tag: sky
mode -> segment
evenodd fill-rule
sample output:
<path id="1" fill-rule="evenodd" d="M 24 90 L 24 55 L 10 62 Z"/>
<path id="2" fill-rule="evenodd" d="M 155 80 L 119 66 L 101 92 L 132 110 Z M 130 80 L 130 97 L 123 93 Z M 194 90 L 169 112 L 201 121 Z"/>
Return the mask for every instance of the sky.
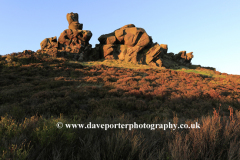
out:
<path id="1" fill-rule="evenodd" d="M 144 28 L 148 35 L 152 37 L 154 42 L 168 45 L 168 53 L 172 52 L 176 54 L 181 51 L 193 52 L 194 57 L 191 62 L 193 64 L 208 67 L 214 67 L 218 71 L 224 73 L 240 75 L 240 0 L 164 0 L 105 0 L 70 0 L 66 1 L 60 0 L 0 0 L 0 29 L 1 33 L 0 44 L 0 55 L 4 55 L 16 52 L 21 52 L 25 50 L 29 50 L 36 51 L 41 48 L 40 44 L 43 39 L 57 36 L 57 39 L 63 31 L 68 28 L 68 23 L 66 18 L 66 14 L 71 12 L 79 14 L 79 23 L 83 23 L 83 30 L 90 30 L 93 35 L 89 43 L 95 48 L 95 44 L 99 44 L 98 39 L 101 35 L 109 33 L 127 24 L 133 24 L 137 27 Z"/>

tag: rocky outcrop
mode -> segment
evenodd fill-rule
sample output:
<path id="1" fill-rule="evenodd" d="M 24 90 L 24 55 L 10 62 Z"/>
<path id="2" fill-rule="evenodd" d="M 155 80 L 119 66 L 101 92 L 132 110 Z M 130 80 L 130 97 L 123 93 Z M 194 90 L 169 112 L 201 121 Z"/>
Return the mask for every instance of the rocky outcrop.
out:
<path id="1" fill-rule="evenodd" d="M 57 39 L 56 35 L 55 37 L 47 38 L 44 39 L 40 44 L 42 50 L 47 49 L 53 48 L 57 48 L 58 46 Z"/>
<path id="2" fill-rule="evenodd" d="M 156 66 L 162 66 L 162 61 L 161 63 L 160 57 L 163 57 L 166 53 L 167 55 L 168 46 L 166 44 L 162 44 L 160 45 L 156 43 L 157 44 L 153 45 L 154 46 L 150 48 L 146 54 L 146 64 L 149 64 L 154 66 L 155 64 L 153 63 L 157 63 Z M 157 61 L 159 62 L 156 62 Z"/>
<path id="3" fill-rule="evenodd" d="M 69 25 L 68 27 L 69 29 L 64 30 L 60 35 L 58 40 L 57 41 L 57 37 L 46 38 L 40 43 L 41 49 L 36 52 L 41 53 L 46 53 L 54 57 L 66 57 L 71 58 L 74 60 L 78 60 L 82 61 L 87 60 L 96 60 L 98 59 L 98 55 L 92 56 L 94 55 L 90 55 L 92 52 L 92 47 L 90 43 L 89 45 L 89 40 L 91 39 L 92 35 L 91 31 L 87 30 L 82 30 L 83 25 L 78 22 L 78 13 L 74 13 L 70 12 L 72 13 L 68 13 L 66 17 Z M 94 53 L 97 54 L 99 53 Z"/>
<path id="4" fill-rule="evenodd" d="M 169 68 L 174 67 L 172 68 L 177 68 L 182 65 L 187 65 L 191 64 L 191 60 L 193 57 L 192 52 L 186 54 L 186 51 L 182 51 L 175 55 L 172 53 L 167 53 L 168 49 L 168 45 L 164 44 L 153 43 L 151 37 L 147 34 L 145 30 L 141 28 L 137 28 L 134 24 L 128 24 L 108 34 L 101 35 L 98 39 L 101 44 L 95 45 L 97 49 L 100 54 L 100 58 L 109 59 L 119 59 L 128 62 L 143 64 L 147 64 L 153 66 L 164 67 Z"/>
<path id="5" fill-rule="evenodd" d="M 42 53 L 46 53 L 52 56 L 53 57 L 57 57 L 57 50 L 58 46 L 57 37 L 55 36 L 56 37 L 46 38 L 40 43 L 41 48 L 42 49 L 37 51 L 39 54 L 39 52 Z"/>
<path id="6" fill-rule="evenodd" d="M 74 59 L 78 60 L 80 56 L 80 54 L 83 54 L 84 52 L 85 57 L 81 59 L 83 60 L 87 55 L 85 54 L 88 53 L 92 52 L 91 51 L 92 46 L 89 43 L 90 37 L 91 39 L 92 34 L 90 31 L 86 30 L 69 29 L 65 29 L 61 34 L 58 40 L 58 51 L 62 53 L 63 54 L 68 53 L 73 55 L 74 57 Z M 88 51 L 86 53 L 84 51 Z"/>
<path id="7" fill-rule="evenodd" d="M 128 62 L 141 64 L 145 64 L 156 67 L 174 68 L 178 68 L 180 66 L 189 66 L 193 57 L 193 52 L 186 53 L 186 51 L 182 51 L 175 55 L 174 53 L 167 53 L 168 49 L 168 44 L 163 44 L 153 43 L 151 38 L 143 28 L 138 28 L 133 24 L 129 24 L 122 27 L 108 34 L 101 35 L 98 39 L 100 43 L 93 48 L 89 42 L 92 36 L 91 31 L 87 30 L 82 30 L 84 24 L 78 23 L 78 14 L 71 12 L 66 15 L 67 20 L 69 25 L 67 29 L 62 32 L 57 41 L 57 37 L 46 38 L 40 43 L 41 49 L 36 52 L 39 53 L 46 53 L 54 57 L 67 57 L 73 59 L 73 60 L 84 61 L 104 59 L 117 59 Z"/>
<path id="8" fill-rule="evenodd" d="M 98 39 L 100 43 L 98 47 L 100 48 L 100 56 L 101 58 L 110 59 L 118 59 L 123 60 L 127 62 L 137 63 L 141 61 L 141 55 L 140 55 L 144 48 L 152 46 L 152 38 L 148 35 L 144 29 L 135 27 L 135 25 L 133 24 L 128 24 L 118 29 L 111 33 L 107 34 L 101 35 Z M 151 57 L 149 56 L 148 60 Z"/>
<path id="9" fill-rule="evenodd" d="M 193 54 L 192 53 L 194 52 L 190 52 L 186 54 L 186 51 L 180 51 L 179 53 L 175 55 L 175 60 L 179 61 L 180 63 L 185 64 L 190 63 L 192 58 L 193 58 Z"/>

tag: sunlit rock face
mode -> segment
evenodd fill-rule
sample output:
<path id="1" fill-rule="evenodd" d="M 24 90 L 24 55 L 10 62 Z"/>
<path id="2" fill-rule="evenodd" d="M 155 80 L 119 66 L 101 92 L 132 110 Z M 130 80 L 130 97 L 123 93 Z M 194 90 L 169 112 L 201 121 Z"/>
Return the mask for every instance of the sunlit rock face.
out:
<path id="1" fill-rule="evenodd" d="M 102 59 L 118 59 L 127 62 L 142 64 L 146 64 L 155 67 L 175 68 L 179 68 L 179 66 L 187 66 L 191 65 L 191 61 L 193 57 L 193 52 L 186 53 L 186 51 L 182 51 L 177 54 L 171 53 L 167 53 L 168 49 L 168 44 L 163 44 L 153 43 L 152 39 L 143 28 L 136 27 L 134 24 L 128 24 L 110 33 L 101 35 L 98 39 L 99 43 L 93 48 L 89 42 L 92 36 L 92 32 L 88 30 L 82 30 L 83 24 L 79 23 L 78 18 L 78 14 L 71 12 L 72 13 L 67 13 L 66 17 L 69 25 L 60 35 L 58 39 L 56 37 L 46 38 L 40 43 L 41 49 L 36 52 L 41 53 L 46 53 L 54 57 L 66 57 L 74 60 L 83 61 L 92 61 Z"/>
<path id="2" fill-rule="evenodd" d="M 168 44 L 163 44 L 153 43 L 151 38 L 143 28 L 139 28 L 132 24 L 128 24 L 110 33 L 101 35 L 98 39 L 100 44 L 96 45 L 96 49 L 100 54 L 100 58 L 109 59 L 119 59 L 128 62 L 136 63 L 141 64 L 147 64 L 153 66 L 159 67 L 174 68 L 178 68 L 179 65 L 186 65 L 190 64 L 191 60 L 193 57 L 192 52 L 188 53 L 187 55 L 185 51 L 178 52 L 180 53 L 176 55 L 172 53 L 167 53 L 168 49 Z"/>
<path id="3" fill-rule="evenodd" d="M 71 29 L 73 29 L 82 30 L 83 26 L 83 24 L 79 23 L 78 20 L 78 14 L 76 13 L 70 12 L 72 13 L 68 13 L 66 17 L 67 17 L 67 20 L 69 24 L 68 28 Z"/>

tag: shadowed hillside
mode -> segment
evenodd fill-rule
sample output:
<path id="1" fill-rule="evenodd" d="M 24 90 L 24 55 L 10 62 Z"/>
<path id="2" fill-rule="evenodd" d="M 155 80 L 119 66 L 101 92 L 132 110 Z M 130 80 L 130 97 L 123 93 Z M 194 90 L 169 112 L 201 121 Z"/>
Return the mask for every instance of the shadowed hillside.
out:
<path id="1" fill-rule="evenodd" d="M 71 61 L 66 58 L 53 58 L 46 54 L 38 54 L 34 52 L 21 52 L 0 57 L 0 124 L 0 154 L 3 159 L 120 159 L 142 160 L 149 159 L 212 159 L 240 159 L 240 76 L 224 74 L 214 70 L 192 65 L 187 69 L 169 69 L 129 63 L 118 60 L 104 60 L 84 62 Z M 73 124 L 88 124 L 89 122 L 97 124 L 115 123 L 131 124 L 135 122 L 139 124 L 158 124 L 162 123 L 189 124 L 200 123 L 200 129 L 169 129 L 165 130 L 158 128 L 154 130 L 146 129 L 107 129 L 69 129 L 65 127 L 59 129 L 55 126 L 59 122 Z"/>

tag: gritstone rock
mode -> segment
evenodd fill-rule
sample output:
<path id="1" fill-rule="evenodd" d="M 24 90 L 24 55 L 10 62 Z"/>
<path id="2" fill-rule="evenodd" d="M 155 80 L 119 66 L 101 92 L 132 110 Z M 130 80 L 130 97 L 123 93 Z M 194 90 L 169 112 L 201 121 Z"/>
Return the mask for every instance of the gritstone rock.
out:
<path id="1" fill-rule="evenodd" d="M 67 28 L 71 29 L 75 29 L 82 30 L 83 26 L 83 24 L 80 24 L 78 21 L 78 14 L 76 13 L 70 12 L 72 13 L 68 13 L 66 17 L 67 17 L 67 20 L 69 24 L 69 27 Z"/>
<path id="2" fill-rule="evenodd" d="M 70 12 L 72 13 L 68 13 L 66 17 L 69 25 L 68 27 L 69 29 L 64 30 L 60 35 L 58 39 L 58 41 L 56 36 L 51 38 L 46 38 L 40 43 L 41 49 L 36 52 L 41 53 L 46 53 L 54 57 L 67 57 L 76 60 L 84 61 L 85 60 L 96 60 L 98 59 L 98 55 L 90 55 L 92 51 L 92 47 L 90 43 L 89 45 L 89 40 L 91 39 L 92 35 L 91 31 L 87 30 L 82 30 L 83 24 L 78 23 L 78 14 L 76 13 Z M 93 53 L 97 54 L 99 53 L 97 53 L 93 51 Z"/>
<path id="3" fill-rule="evenodd" d="M 152 42 L 152 41 L 151 37 L 149 37 L 144 29 L 135 27 L 135 25 L 133 24 L 128 24 L 118 29 L 111 33 L 107 34 L 101 35 L 98 39 L 100 43 L 100 52 L 101 58 L 110 59 L 117 59 L 124 60 L 128 62 L 138 63 L 138 55 L 145 47 L 150 46 L 151 46 Z"/>
<path id="4" fill-rule="evenodd" d="M 186 53 L 186 51 L 182 51 L 177 54 L 171 53 L 167 53 L 168 49 L 168 44 L 163 44 L 153 43 L 152 39 L 143 28 L 139 28 L 132 24 L 125 25 L 122 27 L 110 33 L 101 35 L 98 39 L 101 44 L 96 44 L 95 48 L 92 48 L 92 46 L 89 42 L 92 36 L 91 31 L 87 30 L 82 30 L 84 24 L 78 23 L 78 14 L 71 12 L 72 13 L 67 13 L 66 17 L 69 25 L 67 29 L 62 32 L 57 41 L 57 37 L 46 38 L 40 43 L 41 49 L 36 52 L 39 53 L 46 53 L 54 57 L 66 57 L 74 60 L 83 61 L 93 61 L 101 59 L 118 59 L 127 62 L 142 64 L 145 64 L 156 67 L 174 68 L 178 68 L 181 66 L 190 66 L 193 56 L 192 52 Z"/>
<path id="5" fill-rule="evenodd" d="M 192 52 L 187 54 L 183 51 L 175 56 L 174 53 L 167 53 L 168 45 L 164 44 L 153 43 L 151 36 L 149 36 L 143 28 L 138 28 L 133 24 L 128 24 L 108 34 L 101 35 L 98 39 L 100 44 L 96 45 L 95 50 L 100 53 L 100 58 L 109 59 L 119 59 L 123 61 L 141 64 L 147 64 L 151 66 L 154 66 L 170 68 L 177 68 L 182 65 L 189 65 L 193 57 Z"/>

